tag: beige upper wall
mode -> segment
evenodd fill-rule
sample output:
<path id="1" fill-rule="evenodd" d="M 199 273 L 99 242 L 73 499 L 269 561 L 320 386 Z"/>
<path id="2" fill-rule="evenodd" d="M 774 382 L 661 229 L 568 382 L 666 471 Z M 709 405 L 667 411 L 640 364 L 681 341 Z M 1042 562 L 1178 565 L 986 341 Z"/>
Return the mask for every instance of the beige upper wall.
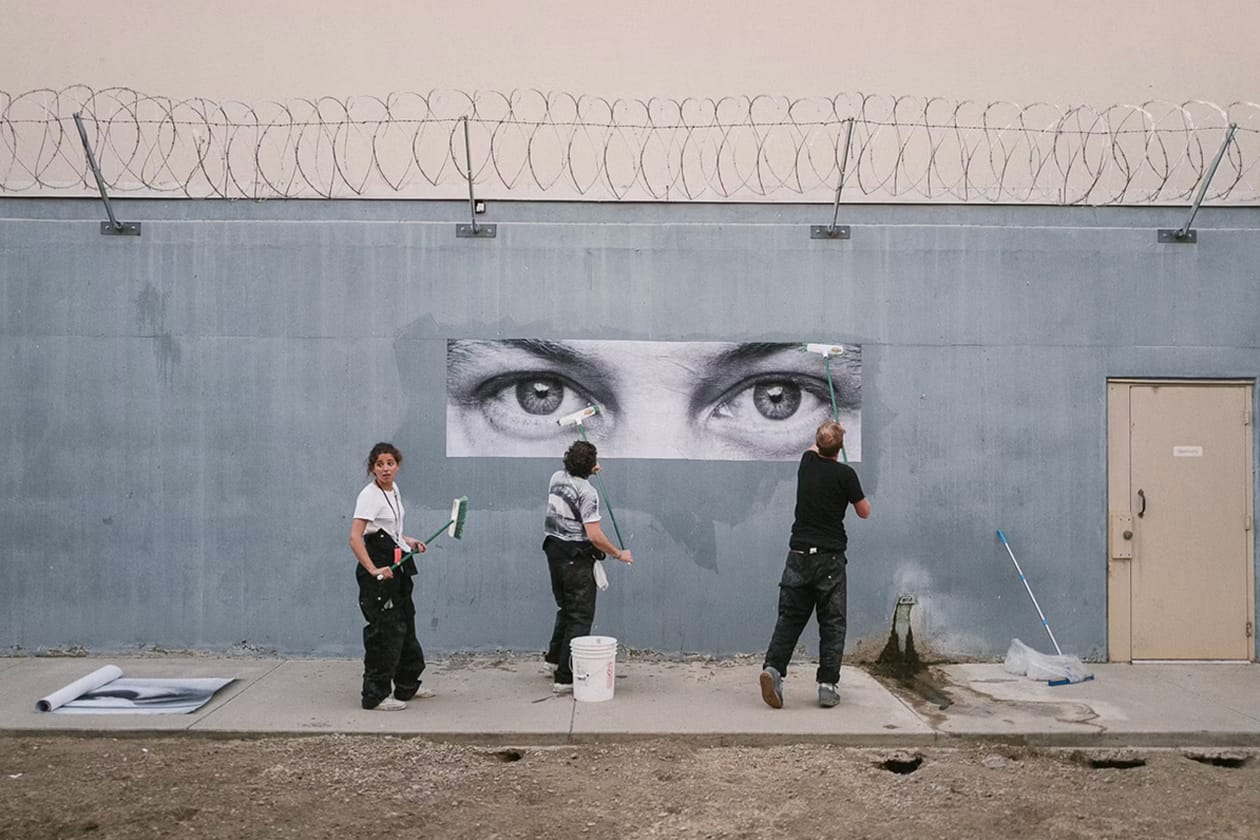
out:
<path id="1" fill-rule="evenodd" d="M 246 101 L 360 95 L 440 88 L 503 90 L 529 88 L 616 97 L 747 95 L 825 96 L 845 92 L 1060 104 L 1131 104 L 1149 100 L 1260 101 L 1260 3 L 1255 0 L 1060 0 L 1054 3 L 1025 0 L 875 0 L 824 4 L 772 3 L 761 0 L 633 0 L 621 3 L 392 0 L 358 3 L 285 0 L 132 0 L 120 5 L 54 0 L 0 0 L 0 90 L 10 93 L 82 83 L 97 89 L 118 85 L 157 95 Z"/>

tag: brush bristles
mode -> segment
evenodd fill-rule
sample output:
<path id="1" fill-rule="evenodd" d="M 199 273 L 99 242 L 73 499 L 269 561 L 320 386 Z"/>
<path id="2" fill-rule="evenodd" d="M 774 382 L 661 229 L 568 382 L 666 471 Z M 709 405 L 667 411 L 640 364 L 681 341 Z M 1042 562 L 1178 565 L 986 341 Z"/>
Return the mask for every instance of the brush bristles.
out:
<path id="1" fill-rule="evenodd" d="M 451 523 L 448 529 L 448 534 L 455 539 L 461 538 L 467 513 L 467 505 L 468 501 L 467 497 L 460 497 L 454 500 L 451 515 Z"/>

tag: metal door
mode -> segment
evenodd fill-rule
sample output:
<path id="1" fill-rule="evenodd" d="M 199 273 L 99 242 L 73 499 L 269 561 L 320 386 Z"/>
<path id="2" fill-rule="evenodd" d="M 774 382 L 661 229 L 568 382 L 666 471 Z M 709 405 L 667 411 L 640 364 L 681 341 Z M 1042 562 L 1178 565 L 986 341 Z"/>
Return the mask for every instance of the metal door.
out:
<path id="1" fill-rule="evenodd" d="M 1109 414 L 1113 425 L 1109 458 L 1110 547 L 1109 584 L 1119 591 L 1109 594 L 1112 659 L 1251 659 L 1253 655 L 1254 577 L 1252 546 L 1251 386 L 1243 383 L 1109 383 Z M 1114 594 L 1129 603 L 1118 604 Z"/>

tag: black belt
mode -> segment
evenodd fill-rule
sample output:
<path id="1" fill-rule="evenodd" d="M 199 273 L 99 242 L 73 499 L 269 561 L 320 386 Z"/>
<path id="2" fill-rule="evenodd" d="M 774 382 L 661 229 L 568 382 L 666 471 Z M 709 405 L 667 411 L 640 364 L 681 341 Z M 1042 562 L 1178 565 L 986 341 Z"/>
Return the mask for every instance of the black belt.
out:
<path id="1" fill-rule="evenodd" d="M 789 549 L 790 553 L 805 555 L 811 555 L 823 553 L 841 553 L 841 549 L 834 549 L 818 547 L 811 547 L 804 549 Z"/>

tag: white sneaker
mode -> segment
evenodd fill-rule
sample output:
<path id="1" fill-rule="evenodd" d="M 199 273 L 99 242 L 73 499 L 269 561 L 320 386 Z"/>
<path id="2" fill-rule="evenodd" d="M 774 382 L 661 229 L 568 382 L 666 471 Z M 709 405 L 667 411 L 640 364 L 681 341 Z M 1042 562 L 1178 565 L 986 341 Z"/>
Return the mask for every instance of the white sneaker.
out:
<path id="1" fill-rule="evenodd" d="M 558 683 L 553 683 L 552 690 L 554 694 L 561 695 L 572 694 L 573 690 L 573 685 L 570 683 Z"/>
<path id="2" fill-rule="evenodd" d="M 385 711 L 398 711 L 406 709 L 406 703 L 396 699 L 389 695 L 376 706 L 372 710 Z"/>
<path id="3" fill-rule="evenodd" d="M 417 692 L 409 699 L 414 700 L 430 699 L 436 696 L 436 694 L 433 690 L 422 687 L 417 690 Z"/>

